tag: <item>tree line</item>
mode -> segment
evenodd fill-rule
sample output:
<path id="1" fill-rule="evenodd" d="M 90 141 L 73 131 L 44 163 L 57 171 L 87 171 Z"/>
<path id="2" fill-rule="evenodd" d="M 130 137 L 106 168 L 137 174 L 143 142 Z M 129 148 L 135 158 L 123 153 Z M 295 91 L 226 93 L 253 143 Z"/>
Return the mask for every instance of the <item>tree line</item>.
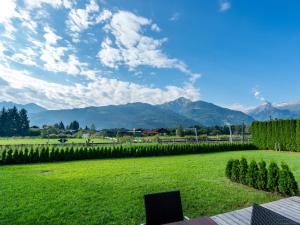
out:
<path id="1" fill-rule="evenodd" d="M 252 133 L 252 137 L 253 143 L 261 149 L 283 150 L 294 151 L 300 151 L 300 120 L 294 119 L 290 119 L 288 120 L 276 120 L 260 122 L 257 121 L 253 122 L 251 129 Z"/>
<path id="2" fill-rule="evenodd" d="M 174 155 L 189 154 L 196 154 L 212 152 L 238 151 L 243 150 L 253 150 L 256 148 L 251 144 L 179 144 L 175 145 L 153 144 L 147 144 L 143 145 L 128 145 L 106 146 L 78 147 L 80 146 L 62 147 L 57 147 L 49 146 L 25 148 L 15 148 L 13 149 L 9 147 L 4 148 L 1 153 L 0 165 L 15 164 L 37 163 L 42 162 L 69 161 L 74 160 L 90 159 L 113 158 L 141 157 L 150 156 Z"/>
<path id="3" fill-rule="evenodd" d="M 29 130 L 29 120 L 27 115 L 27 111 L 24 109 L 19 110 L 15 107 L 8 109 L 3 108 L 0 113 L 0 136 L 6 136 L 4 137 L 13 136 L 25 136 L 28 134 Z"/>

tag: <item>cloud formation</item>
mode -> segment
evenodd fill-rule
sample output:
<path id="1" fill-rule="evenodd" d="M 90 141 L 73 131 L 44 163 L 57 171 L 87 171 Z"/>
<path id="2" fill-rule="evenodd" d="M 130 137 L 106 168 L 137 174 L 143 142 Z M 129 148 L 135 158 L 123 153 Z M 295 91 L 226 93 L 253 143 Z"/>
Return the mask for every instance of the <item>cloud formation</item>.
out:
<path id="1" fill-rule="evenodd" d="M 219 10 L 220 12 L 224 12 L 228 11 L 231 7 L 231 3 L 227 0 L 220 0 L 219 5 Z"/>
<path id="2" fill-rule="evenodd" d="M 258 100 L 262 102 L 265 102 L 266 100 L 263 96 L 260 90 L 256 87 L 257 88 L 253 88 L 252 92 L 253 92 L 254 97 Z"/>
<path id="3" fill-rule="evenodd" d="M 35 102 L 42 106 L 52 109 L 80 107 L 95 106 L 115 104 L 122 104 L 136 102 L 145 102 L 155 104 L 164 103 L 162 102 L 170 101 L 182 96 L 194 100 L 200 99 L 199 92 L 191 85 L 187 85 L 181 88 L 174 86 L 168 86 L 163 89 L 149 87 L 128 82 L 120 81 L 116 79 L 98 78 L 91 82 L 84 84 L 76 83 L 72 85 L 65 85 L 46 81 L 32 77 L 27 71 L 20 71 L 4 67 L 0 65 L 0 94 L 0 100 L 8 100 L 20 103 L 24 103 Z"/>
<path id="4" fill-rule="evenodd" d="M 98 56 L 102 64 L 111 68 L 117 68 L 122 65 L 126 65 L 131 70 L 133 70 L 140 66 L 150 66 L 156 68 L 167 68 L 176 69 L 189 76 L 190 82 L 195 82 L 201 75 L 198 73 L 193 73 L 184 62 L 175 58 L 170 58 L 162 51 L 161 47 L 167 40 L 167 38 L 155 39 L 144 34 L 143 29 L 145 27 L 150 27 L 152 30 L 159 31 L 159 27 L 150 20 L 127 11 L 118 11 L 117 13 L 113 14 L 110 23 L 106 25 L 105 29 L 108 35 L 101 44 L 101 50 L 99 51 Z"/>
<path id="5" fill-rule="evenodd" d="M 196 100 L 200 98 L 199 90 L 192 85 L 201 75 L 192 71 L 182 60 L 169 56 L 163 49 L 163 45 L 167 43 L 168 38 L 156 38 L 161 34 L 162 28 L 152 20 L 128 11 L 104 8 L 95 0 L 88 0 L 79 6 L 78 2 L 67 0 L 8 0 L 0 3 L 0 28 L 4 31 L 0 35 L 0 100 L 9 100 L 19 103 L 25 103 L 34 102 L 51 109 L 81 107 L 92 105 L 122 104 L 130 102 L 145 102 L 156 104 L 184 97 Z M 184 76 L 185 82 L 179 85 L 168 85 L 160 86 L 137 83 L 125 78 L 118 79 L 117 72 L 126 70 L 134 76 L 140 71 L 140 76 L 154 73 L 151 69 L 172 69 Z M 60 19 L 64 16 L 67 22 L 58 24 L 53 22 L 58 14 Z M 147 66 L 147 74 L 143 69 Z M 91 42 L 99 44 L 93 46 Z"/>

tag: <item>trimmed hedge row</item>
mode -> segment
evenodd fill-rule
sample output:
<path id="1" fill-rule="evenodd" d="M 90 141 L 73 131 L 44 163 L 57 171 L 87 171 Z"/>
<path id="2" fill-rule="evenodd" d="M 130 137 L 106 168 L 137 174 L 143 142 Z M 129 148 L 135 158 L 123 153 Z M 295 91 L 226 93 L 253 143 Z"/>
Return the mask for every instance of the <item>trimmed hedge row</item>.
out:
<path id="1" fill-rule="evenodd" d="M 18 148 L 14 149 L 10 149 L 10 148 L 2 150 L 0 164 L 17 164 L 34 163 L 45 162 L 64 161 L 88 159 L 113 158 L 135 157 L 152 156 L 174 155 L 187 154 L 192 154 L 214 152 L 232 151 L 241 150 L 254 150 L 258 148 L 251 144 L 176 144 L 172 145 L 162 144 L 156 144 L 154 145 L 148 144 L 142 145 L 126 145 L 108 146 L 86 147 L 35 147 L 22 149 Z"/>
<path id="2" fill-rule="evenodd" d="M 289 120 L 276 120 L 261 122 L 256 121 L 252 123 L 251 129 L 252 133 L 252 137 L 253 143 L 261 149 L 283 150 L 294 151 L 300 151 L 300 120 L 291 119 Z"/>
<path id="3" fill-rule="evenodd" d="M 261 160 L 258 164 L 256 161 L 252 160 L 248 166 L 247 159 L 243 158 L 240 160 L 229 160 L 226 165 L 225 174 L 227 178 L 234 182 L 241 183 L 252 187 L 261 190 L 273 192 L 278 192 L 282 194 L 290 196 L 297 195 L 299 192 L 297 183 L 293 174 L 286 163 L 282 163 L 281 170 L 275 162 L 271 162 L 267 169 L 266 161 Z"/>

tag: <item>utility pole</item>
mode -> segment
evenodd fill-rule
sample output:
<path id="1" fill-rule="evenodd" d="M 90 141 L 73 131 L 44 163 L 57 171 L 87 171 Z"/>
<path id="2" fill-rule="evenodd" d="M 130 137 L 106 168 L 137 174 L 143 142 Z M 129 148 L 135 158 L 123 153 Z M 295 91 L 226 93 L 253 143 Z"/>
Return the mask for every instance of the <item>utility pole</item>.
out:
<path id="1" fill-rule="evenodd" d="M 245 134 L 244 128 L 245 126 L 244 121 L 243 119 L 242 128 L 242 143 L 244 143 L 245 139 L 245 137 L 244 132 Z"/>
<path id="2" fill-rule="evenodd" d="M 233 142 L 232 137 L 232 132 L 231 125 L 228 121 L 226 124 L 229 128 L 230 136 L 229 140 L 231 144 Z"/>
<path id="3" fill-rule="evenodd" d="M 199 142 L 198 138 L 197 129 L 196 127 L 194 128 L 195 132 L 196 142 L 198 143 Z"/>

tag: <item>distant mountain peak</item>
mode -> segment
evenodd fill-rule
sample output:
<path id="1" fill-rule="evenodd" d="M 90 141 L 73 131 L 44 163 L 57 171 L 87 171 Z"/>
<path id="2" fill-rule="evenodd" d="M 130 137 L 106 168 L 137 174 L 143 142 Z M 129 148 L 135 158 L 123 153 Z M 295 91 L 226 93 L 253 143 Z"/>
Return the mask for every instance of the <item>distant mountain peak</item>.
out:
<path id="1" fill-rule="evenodd" d="M 262 104 L 255 108 L 248 111 L 248 114 L 257 120 L 268 120 L 271 118 L 285 119 L 294 118 L 296 115 L 290 111 L 285 109 L 281 109 L 273 105 L 271 102 L 266 101 L 262 103 Z"/>
<path id="2" fill-rule="evenodd" d="M 175 102 L 183 104 L 187 104 L 193 102 L 191 100 L 184 97 L 180 97 L 178 98 L 173 101 L 170 102 L 174 102 L 175 104 Z"/>
<path id="3" fill-rule="evenodd" d="M 1 102 L 0 103 L 0 108 L 13 108 L 14 106 L 19 110 L 23 108 L 27 110 L 28 113 L 35 113 L 40 112 L 48 110 L 34 103 L 22 104 L 15 103 L 10 101 L 3 101 Z"/>

